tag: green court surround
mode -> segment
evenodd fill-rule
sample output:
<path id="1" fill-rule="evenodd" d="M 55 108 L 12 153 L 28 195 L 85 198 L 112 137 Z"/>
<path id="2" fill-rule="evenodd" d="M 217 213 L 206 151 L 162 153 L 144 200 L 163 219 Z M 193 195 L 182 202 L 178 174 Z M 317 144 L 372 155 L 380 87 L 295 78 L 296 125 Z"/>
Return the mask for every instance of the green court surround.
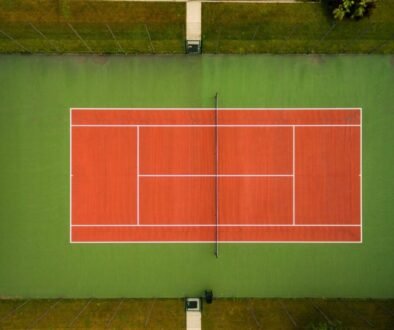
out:
<path id="1" fill-rule="evenodd" d="M 183 56 L 92 57 L 74 56 L 36 56 L 2 55 L 0 62 L 0 297 L 178 297 L 201 294 L 204 289 L 212 289 L 217 297 L 363 297 L 385 298 L 394 297 L 394 198 L 394 92 L 394 56 L 271 56 L 267 55 L 187 57 Z M 214 258 L 214 244 L 69 244 L 69 107 L 213 107 L 215 92 L 220 92 L 220 107 L 363 107 L 363 244 L 220 244 L 220 259 Z"/>

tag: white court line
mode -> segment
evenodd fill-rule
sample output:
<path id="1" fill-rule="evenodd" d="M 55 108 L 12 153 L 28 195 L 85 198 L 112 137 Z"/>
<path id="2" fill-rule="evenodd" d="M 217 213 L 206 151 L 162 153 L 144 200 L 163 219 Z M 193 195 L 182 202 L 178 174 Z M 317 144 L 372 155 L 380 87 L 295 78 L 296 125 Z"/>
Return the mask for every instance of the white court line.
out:
<path id="1" fill-rule="evenodd" d="M 150 108 L 142 108 L 144 107 L 136 108 L 114 108 L 108 107 L 102 108 L 104 107 L 92 108 L 74 108 L 74 107 L 70 109 L 73 111 L 82 111 L 109 110 L 139 111 L 151 111 L 149 110 L 158 111 L 156 110 L 163 111 L 181 111 L 186 110 L 199 111 L 203 110 L 204 111 L 211 111 L 215 108 L 201 107 L 202 108 L 196 107 L 183 107 L 185 108 L 180 107 L 166 108 L 167 107 L 159 108 L 152 107 Z M 218 111 L 237 110 L 265 111 L 271 111 L 294 110 L 305 110 L 309 111 L 320 110 L 325 110 L 329 111 L 334 110 L 341 110 L 348 111 L 361 110 L 361 107 L 356 107 L 352 108 L 346 107 L 326 107 L 320 108 L 316 107 L 296 108 L 280 108 L 282 107 L 274 108 L 275 107 L 267 108 L 255 108 L 253 107 L 235 108 L 224 107 L 217 110 L 220 110 Z"/>
<path id="2" fill-rule="evenodd" d="M 362 108 L 360 108 L 360 215 L 361 235 L 361 242 L 363 242 L 363 200 L 362 195 L 363 197 L 362 188 L 362 163 L 363 155 L 362 150 L 363 146 L 362 139 Z"/>
<path id="3" fill-rule="evenodd" d="M 215 247 L 215 255 L 217 259 L 219 256 L 219 240 L 220 242 L 219 235 L 219 214 L 220 216 L 219 210 L 220 206 L 219 204 L 220 188 L 219 184 L 220 184 L 219 176 L 218 175 L 220 167 L 219 164 L 219 138 L 218 117 L 219 113 L 218 110 L 219 106 L 218 105 L 218 93 L 216 93 L 215 100 L 215 176 L 215 217 L 216 223 L 215 238 L 216 242 Z"/>
<path id="4" fill-rule="evenodd" d="M 139 127 L 137 127 L 136 134 L 136 139 L 137 151 L 136 149 L 137 157 L 136 163 L 137 171 L 137 175 L 136 179 L 137 183 L 136 192 L 136 201 L 137 205 L 136 206 L 136 211 L 137 223 L 139 226 L 139 217 L 140 209 L 139 211 L 140 205 L 140 201 L 139 203 L 140 196 L 139 183 L 140 171 L 139 166 L 140 160 L 139 162 L 140 154 L 139 150 L 140 148 L 140 136 Z"/>
<path id="5" fill-rule="evenodd" d="M 211 174 L 141 174 L 138 176 L 143 177 L 149 177 L 147 178 L 154 177 L 293 177 L 293 175 L 291 174 L 217 174 L 219 175 Z"/>
<path id="6" fill-rule="evenodd" d="M 216 127 L 239 128 L 246 127 L 244 128 L 253 127 L 360 127 L 360 124 L 294 124 L 233 124 L 221 124 L 217 125 L 207 124 L 73 124 L 72 127 L 143 127 L 164 128 L 168 128 L 187 127 L 193 128 Z"/>
<path id="7" fill-rule="evenodd" d="M 292 168 L 293 174 L 293 188 L 292 186 L 293 192 L 292 196 L 293 200 L 293 225 L 295 225 L 295 188 L 295 179 L 296 181 L 295 174 L 295 140 L 296 136 L 295 131 L 295 127 L 294 125 L 292 129 L 293 137 L 293 170 Z"/>
<path id="8" fill-rule="evenodd" d="M 223 108 L 218 110 L 254 110 L 258 111 L 267 110 L 272 110 L 276 111 L 281 110 L 337 110 L 347 111 L 348 110 L 360 110 L 360 125 L 236 125 L 238 126 L 230 125 L 228 127 L 280 127 L 284 126 L 303 127 L 360 127 L 360 208 L 361 206 L 360 215 L 360 225 L 306 225 L 309 226 L 355 226 L 361 227 L 361 241 L 224 241 L 220 243 L 281 243 L 285 244 L 304 243 L 324 244 L 326 243 L 353 244 L 362 243 L 362 157 L 362 108 L 350 108 L 342 107 L 340 108 Z M 70 108 L 70 243 L 75 244 L 85 243 L 98 244 L 103 244 L 112 243 L 116 244 L 133 243 L 189 243 L 211 243 L 215 241 L 85 241 L 73 242 L 72 239 L 72 157 L 72 127 L 119 127 L 140 126 L 144 127 L 145 125 L 76 125 L 72 125 L 72 116 L 71 114 L 73 110 L 136 110 L 140 111 L 153 110 L 205 110 L 212 111 L 212 108 L 128 108 L 110 108 Z M 177 127 L 180 125 L 152 125 L 153 127 Z M 202 127 L 213 127 L 216 125 L 198 125 Z M 186 125 L 186 127 L 196 127 L 196 125 Z M 151 125 L 146 125 L 149 128 Z M 184 124 L 179 127 L 185 126 Z"/>
<path id="9" fill-rule="evenodd" d="M 69 144 L 70 142 L 69 149 L 70 154 L 69 156 L 69 160 L 70 162 L 69 167 L 70 181 L 70 185 L 69 190 L 70 188 L 69 197 L 70 208 L 69 212 L 70 212 L 69 218 L 69 241 L 72 242 L 72 112 L 70 108 L 69 118 L 70 120 L 69 126 L 69 135 L 70 133 L 69 140 Z"/>
<path id="10" fill-rule="evenodd" d="M 211 244 L 217 241 L 210 241 L 205 241 L 74 241 L 70 244 Z M 335 244 L 359 244 L 363 241 L 333 241 L 329 240 L 325 241 L 272 241 L 265 240 L 267 241 L 220 241 L 220 244 L 281 244 L 328 244 L 326 243 Z"/>
<path id="11" fill-rule="evenodd" d="M 215 227 L 217 224 L 137 224 L 139 225 L 133 224 L 76 224 L 72 227 Z M 294 225 L 290 223 L 288 224 L 228 224 L 220 224 L 217 226 L 224 227 L 292 227 L 352 227 L 360 227 L 360 224 L 298 224 Z"/>

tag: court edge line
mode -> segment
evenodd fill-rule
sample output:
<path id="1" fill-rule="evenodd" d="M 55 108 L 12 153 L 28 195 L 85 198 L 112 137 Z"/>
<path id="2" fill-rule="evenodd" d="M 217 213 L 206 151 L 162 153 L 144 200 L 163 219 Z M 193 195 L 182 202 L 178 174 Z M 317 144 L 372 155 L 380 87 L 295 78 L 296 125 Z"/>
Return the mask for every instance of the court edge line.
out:
<path id="1" fill-rule="evenodd" d="M 133 224 L 134 225 L 126 224 L 75 224 L 71 227 L 148 227 L 146 228 L 153 227 L 213 227 L 217 224 L 137 224 L 139 225 Z M 224 227 L 361 227 L 361 224 L 298 224 L 294 225 L 290 223 L 291 224 L 274 224 L 276 225 L 270 224 L 220 224 L 217 226 Z"/>
<path id="2" fill-rule="evenodd" d="M 70 244 L 211 244 L 216 242 L 214 241 L 121 241 L 123 242 L 115 241 L 74 241 Z M 364 242 L 360 241 L 220 241 L 221 245 L 222 243 L 227 244 L 227 243 L 238 244 L 265 244 L 269 243 L 280 244 L 360 244 Z"/>
<path id="3" fill-rule="evenodd" d="M 107 110 L 118 110 L 131 111 L 129 110 L 138 111 L 144 111 L 148 110 L 159 111 L 161 110 L 166 111 L 173 111 L 192 110 L 200 111 L 198 110 L 208 111 L 212 111 L 213 108 L 205 107 L 176 107 L 170 108 L 164 107 L 160 108 L 150 107 L 146 108 L 142 107 L 138 108 L 127 108 L 99 107 L 95 108 L 95 107 L 80 108 L 76 107 L 71 107 L 72 111 L 76 110 L 81 111 Z M 306 111 L 315 110 L 328 110 L 326 111 L 335 110 L 350 110 L 348 111 L 357 110 L 361 110 L 361 107 L 323 107 L 319 108 L 315 107 L 295 108 L 276 107 L 264 108 L 249 107 L 237 108 L 224 107 L 219 109 L 219 111 L 224 110 L 250 110 L 254 111 L 263 110 L 273 111 L 278 110 L 308 110 Z"/>
<path id="4" fill-rule="evenodd" d="M 206 124 L 76 124 L 71 127 L 99 127 L 136 127 L 151 128 L 149 127 L 158 128 L 181 128 L 185 127 L 196 128 L 203 128 L 205 127 L 210 128 L 219 127 L 230 128 L 257 127 L 255 128 L 262 127 L 360 127 L 360 124 L 222 124 L 218 125 Z"/>
<path id="5" fill-rule="evenodd" d="M 335 108 L 222 108 L 219 110 L 313 110 L 328 110 L 326 111 L 335 110 L 359 110 L 360 114 L 360 125 L 350 125 L 360 127 L 360 208 L 360 233 L 361 237 L 360 241 L 282 241 L 225 241 L 221 243 L 254 243 L 259 244 L 272 243 L 295 244 L 309 243 L 316 244 L 334 243 L 335 244 L 358 244 L 363 243 L 363 224 L 362 201 L 362 123 L 362 107 L 350 108 L 345 107 L 337 108 Z M 70 221 L 69 225 L 70 229 L 70 239 L 69 243 L 74 244 L 128 244 L 155 243 L 159 244 L 184 243 L 190 244 L 197 243 L 213 243 L 206 241 L 197 242 L 185 241 L 162 241 L 164 242 L 156 241 L 142 241 L 138 242 L 134 241 L 125 241 L 121 242 L 117 241 L 96 242 L 88 241 L 82 241 L 74 242 L 72 239 L 72 126 L 72 110 L 140 110 L 138 111 L 154 110 L 213 110 L 210 108 L 107 108 L 74 108 L 69 108 L 70 114 Z M 295 127 L 297 125 L 291 125 Z"/>
<path id="6" fill-rule="evenodd" d="M 362 108 L 360 108 L 360 155 L 360 218 L 361 234 L 360 232 L 361 238 L 361 244 L 363 241 L 363 197 L 362 199 L 363 194 L 362 189 L 363 191 L 363 184 L 362 186 L 363 181 L 362 176 L 363 178 L 362 169 L 363 155 L 362 148 L 363 150 L 362 127 L 363 119 L 362 112 Z"/>
<path id="7" fill-rule="evenodd" d="M 69 152 L 70 152 L 69 156 L 69 160 L 70 164 L 69 165 L 70 183 L 69 190 L 70 188 L 69 196 L 69 200 L 70 208 L 69 213 L 70 211 L 69 218 L 69 242 L 72 243 L 72 110 L 70 107 L 69 112 L 69 118 L 70 122 L 69 133 L 70 134 L 69 139 Z"/>

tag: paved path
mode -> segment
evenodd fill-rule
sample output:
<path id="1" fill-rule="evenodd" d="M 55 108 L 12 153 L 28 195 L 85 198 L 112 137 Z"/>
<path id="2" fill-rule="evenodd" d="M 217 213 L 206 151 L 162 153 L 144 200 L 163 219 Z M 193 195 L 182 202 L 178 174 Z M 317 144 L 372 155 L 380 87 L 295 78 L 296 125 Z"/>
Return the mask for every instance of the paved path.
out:
<path id="1" fill-rule="evenodd" d="M 201 1 L 188 1 L 186 4 L 186 39 L 189 40 L 201 40 Z"/>
<path id="2" fill-rule="evenodd" d="M 201 330 L 201 312 L 199 311 L 187 311 L 186 314 L 186 329 L 189 330 Z"/>
<path id="3" fill-rule="evenodd" d="M 213 2 L 217 2 L 244 3 L 303 3 L 307 2 L 314 3 L 320 3 L 319 1 L 311 0 L 257 0 L 96 0 L 99 1 L 111 1 L 116 2 L 120 1 L 125 2 L 123 1 L 136 2 L 206 2 L 208 3 Z"/>

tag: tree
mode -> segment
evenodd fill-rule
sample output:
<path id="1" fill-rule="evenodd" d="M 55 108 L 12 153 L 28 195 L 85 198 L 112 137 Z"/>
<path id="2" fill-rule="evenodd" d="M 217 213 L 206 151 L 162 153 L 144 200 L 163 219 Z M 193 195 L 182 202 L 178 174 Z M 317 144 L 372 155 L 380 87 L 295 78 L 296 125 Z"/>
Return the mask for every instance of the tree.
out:
<path id="1" fill-rule="evenodd" d="M 371 14 L 373 8 L 375 8 L 376 0 L 328 0 L 328 5 L 335 19 L 342 20 L 346 18 L 356 20 L 358 20 Z"/>

